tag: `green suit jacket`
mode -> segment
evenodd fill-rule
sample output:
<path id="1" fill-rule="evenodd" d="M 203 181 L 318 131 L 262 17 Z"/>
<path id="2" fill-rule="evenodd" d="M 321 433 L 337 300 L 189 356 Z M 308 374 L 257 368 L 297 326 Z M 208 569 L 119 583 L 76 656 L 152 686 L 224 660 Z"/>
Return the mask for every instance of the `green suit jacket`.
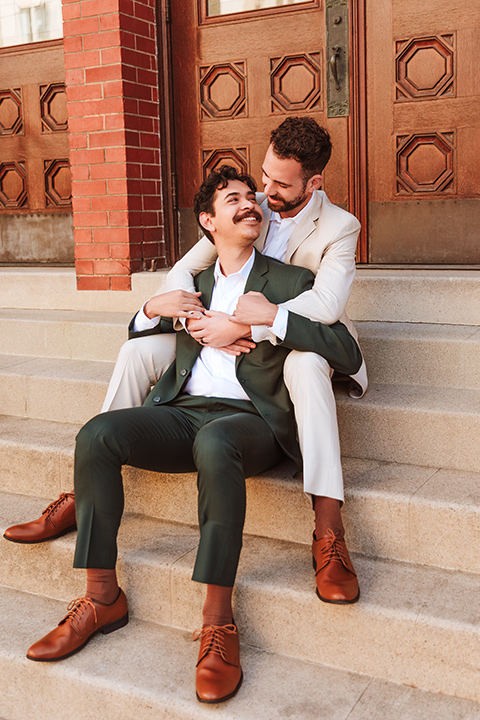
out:
<path id="1" fill-rule="evenodd" d="M 257 344 L 256 348 L 247 354 L 243 354 L 236 359 L 236 372 L 237 378 L 257 410 L 271 428 L 283 450 L 291 457 L 299 462 L 300 453 L 296 438 L 296 430 L 292 403 L 283 380 L 283 364 L 288 353 L 293 349 L 318 353 L 326 359 L 334 370 L 346 375 L 352 375 L 359 369 L 362 359 L 358 345 L 345 326 L 340 322 L 327 326 L 290 312 L 285 339 L 276 345 L 266 341 Z M 296 296 L 311 288 L 315 278 L 311 271 L 297 266 L 287 265 L 255 251 L 255 261 L 246 283 L 245 292 L 253 291 L 262 292 L 269 301 L 278 304 Z M 184 330 L 177 334 L 176 359 L 159 380 L 146 400 L 145 405 L 154 406 L 168 403 L 180 394 L 203 347 Z M 209 307 L 214 284 L 214 264 L 196 276 L 195 285 L 202 294 L 200 298 L 205 308 Z M 137 333 L 130 331 L 130 338 L 165 332 L 174 332 L 171 318 L 162 318 L 154 329 Z"/>

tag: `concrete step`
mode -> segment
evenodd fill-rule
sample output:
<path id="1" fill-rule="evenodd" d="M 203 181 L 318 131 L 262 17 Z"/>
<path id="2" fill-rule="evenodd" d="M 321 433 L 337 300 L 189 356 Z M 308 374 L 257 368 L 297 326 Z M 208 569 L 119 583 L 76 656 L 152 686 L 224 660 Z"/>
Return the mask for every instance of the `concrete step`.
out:
<path id="1" fill-rule="evenodd" d="M 480 325 L 480 270 L 426 269 L 358 269 L 347 311 L 352 320 L 378 321 L 467 325 Z"/>
<path id="2" fill-rule="evenodd" d="M 367 395 L 360 401 L 352 400 L 341 387 L 337 392 L 338 414 L 343 454 L 347 456 L 470 471 L 477 471 L 480 466 L 480 390 L 426 387 L 420 386 L 371 384 Z M 3 414 L 64 422 L 83 423 L 100 411 L 113 367 L 112 363 L 52 358 L 36 358 L 24 356 L 0 355 L 0 406 Z"/>
<path id="3" fill-rule="evenodd" d="M 386 269 L 358 269 L 347 311 L 353 320 L 474 325 L 480 325 L 480 270 Z M 1 267 L 0 272 L 0 307 L 13 308 L 56 309 L 122 312 L 134 313 L 143 302 L 162 288 L 166 271 L 137 273 L 132 276 L 132 292 L 77 291 L 74 268 L 12 267 Z"/>
<path id="4" fill-rule="evenodd" d="M 350 549 L 364 554 L 471 572 L 480 573 L 480 544 L 477 537 L 480 520 L 480 474 L 348 458 L 343 459 L 346 499 L 343 514 Z M 41 498 L 32 506 L 12 507 L 2 515 L 6 526 L 38 517 L 46 505 L 63 491 L 70 491 L 73 486 L 73 459 L 74 439 L 79 426 L 0 415 L 0 490 Z M 293 477 L 294 467 L 289 463 L 283 463 L 267 473 L 247 480 L 248 495 L 246 533 L 301 543 L 311 542 L 312 516 L 309 502 L 303 493 L 301 478 Z M 126 467 L 123 471 L 127 511 L 176 522 L 197 523 L 195 474 L 161 474 Z"/>
<path id="5" fill-rule="evenodd" d="M 127 292 L 123 291 L 77 291 L 75 269 L 71 267 L 26 267 L 16 266 L 10 267 L 2 266 L 0 270 L 0 308 L 26 309 L 119 312 L 133 315 L 148 298 L 162 290 L 167 271 L 137 273 L 132 276 L 132 290 Z"/>
<path id="6" fill-rule="evenodd" d="M 359 322 L 357 326 L 371 382 L 397 384 L 429 385 L 462 388 L 480 388 L 480 327 L 406 323 Z M 22 356 L 49 357 L 115 362 L 121 344 L 127 339 L 127 327 L 131 314 L 117 313 L 53 310 L 0 309 L 0 334 L 2 338 L 2 353 Z"/>
<path id="7" fill-rule="evenodd" d="M 20 417 L 27 417 L 52 420 L 60 422 L 84 423 L 93 416 L 100 412 L 114 363 L 106 362 L 43 357 L 35 357 L 8 355 L 0 355 L 0 407 L 3 413 Z"/>
<path id="8" fill-rule="evenodd" d="M 350 399 L 344 389 L 337 388 L 337 407 L 342 451 L 345 456 L 470 471 L 477 471 L 480 465 L 480 390 L 401 385 L 371 384 L 367 393 L 360 401 Z"/>
<path id="9" fill-rule="evenodd" d="M 476 326 L 449 325 L 393 322 L 358 322 L 356 325 L 370 380 L 374 383 L 480 389 L 480 328 Z"/>
<path id="10" fill-rule="evenodd" d="M 3 354 L 40 357 L 50 357 L 115 362 L 121 344 L 129 338 L 127 328 L 132 315 L 127 313 L 88 312 L 84 311 L 60 310 L 0 309 L 0 335 L 2 339 L 1 349 Z"/>
<path id="11" fill-rule="evenodd" d="M 235 617 L 244 642 L 264 650 L 367 675 L 480 702 L 478 670 L 480 662 L 480 637 L 478 604 L 466 599 L 479 597 L 480 576 L 358 556 L 352 557 L 360 579 L 362 596 L 354 606 L 334 606 L 319 601 L 314 592 L 314 580 L 309 546 L 246 535 L 234 597 Z M 119 536 L 119 580 L 127 595 L 133 617 L 192 631 L 200 618 L 204 597 L 204 587 L 190 581 L 198 537 L 196 528 L 138 516 L 125 516 Z M 26 546 L 0 540 L 0 566 L 4 585 L 26 592 L 47 595 L 66 602 L 84 593 L 84 571 L 71 569 L 75 534 L 36 546 Z"/>
<path id="12" fill-rule="evenodd" d="M 107 636 L 97 635 L 81 652 L 62 662 L 40 664 L 27 660 L 24 653 L 32 642 L 54 626 L 65 612 L 65 604 L 57 601 L 0 587 L 0 599 L 3 611 L 0 617 L 0 670 L 2 677 L 2 714 L 9 720 L 23 720 L 27 717 L 49 720 L 92 720 L 100 707 L 103 720 L 199 720 L 210 717 L 217 709 L 225 720 L 275 720 L 288 717 L 292 720 L 331 720 L 383 720 L 386 716 L 401 720 L 479 720 L 480 708 L 475 702 L 428 692 L 263 651 L 242 643 L 241 652 L 244 682 L 236 697 L 220 706 L 206 706 L 196 702 L 194 689 L 195 665 L 198 649 L 188 632 L 134 619 L 124 628 Z"/>

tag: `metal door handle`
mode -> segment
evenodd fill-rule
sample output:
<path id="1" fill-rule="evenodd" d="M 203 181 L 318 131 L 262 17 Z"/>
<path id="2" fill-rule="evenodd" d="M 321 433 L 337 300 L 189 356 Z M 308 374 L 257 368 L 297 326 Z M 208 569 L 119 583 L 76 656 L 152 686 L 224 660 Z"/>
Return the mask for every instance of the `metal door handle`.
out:
<path id="1" fill-rule="evenodd" d="M 337 60 L 340 54 L 340 46 L 332 46 L 333 53 L 330 58 L 329 63 L 331 72 L 333 76 L 335 83 L 335 87 L 337 91 L 341 91 L 341 87 L 339 82 L 338 75 Z"/>

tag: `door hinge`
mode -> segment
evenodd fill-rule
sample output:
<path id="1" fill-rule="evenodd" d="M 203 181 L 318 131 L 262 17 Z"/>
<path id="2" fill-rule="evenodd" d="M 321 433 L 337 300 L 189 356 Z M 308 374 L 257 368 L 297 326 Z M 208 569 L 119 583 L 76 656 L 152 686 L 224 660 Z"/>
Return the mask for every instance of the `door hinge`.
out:
<path id="1" fill-rule="evenodd" d="M 165 3 L 164 8 L 165 6 L 164 15 L 165 21 L 167 24 L 171 24 L 171 0 L 165 0 Z"/>

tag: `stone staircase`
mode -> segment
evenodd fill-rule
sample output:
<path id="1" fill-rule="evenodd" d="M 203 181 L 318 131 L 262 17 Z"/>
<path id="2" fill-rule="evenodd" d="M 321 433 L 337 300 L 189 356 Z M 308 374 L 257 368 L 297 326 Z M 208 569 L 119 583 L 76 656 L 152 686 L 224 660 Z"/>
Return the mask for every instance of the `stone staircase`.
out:
<path id="1" fill-rule="evenodd" d="M 190 637 L 200 620 L 204 589 L 190 580 L 197 541 L 195 476 L 155 474 L 130 468 L 125 469 L 126 513 L 120 535 L 119 579 L 129 598 L 132 621 L 120 632 L 94 638 L 82 652 L 60 663 L 33 663 L 24 658 L 27 647 L 58 623 L 71 599 L 84 593 L 84 572 L 71 570 L 75 534 L 36 546 L 23 546 L 0 540 L 0 714 L 4 720 L 89 720 L 100 715 L 107 720 L 196 719 L 219 712 L 228 720 L 288 718 L 293 720 L 480 719 L 480 272 L 360 270 L 348 311 L 357 323 L 370 374 L 371 387 L 364 399 L 355 402 L 339 387 L 338 402 L 347 497 L 344 518 L 363 594 L 355 606 L 329 606 L 316 599 L 310 555 L 311 511 L 288 462 L 263 476 L 249 479 L 246 533 L 235 597 L 245 679 L 238 696 L 221 706 L 202 706 L 194 698 L 194 669 L 198 648 Z M 81 424 L 99 411 L 119 346 L 126 336 L 126 324 L 138 306 L 162 284 L 161 272 L 135 275 L 132 293 L 76 293 L 72 269 L 4 268 L 0 272 L 0 528 L 35 517 L 63 490 L 71 490 L 74 438 Z"/>

